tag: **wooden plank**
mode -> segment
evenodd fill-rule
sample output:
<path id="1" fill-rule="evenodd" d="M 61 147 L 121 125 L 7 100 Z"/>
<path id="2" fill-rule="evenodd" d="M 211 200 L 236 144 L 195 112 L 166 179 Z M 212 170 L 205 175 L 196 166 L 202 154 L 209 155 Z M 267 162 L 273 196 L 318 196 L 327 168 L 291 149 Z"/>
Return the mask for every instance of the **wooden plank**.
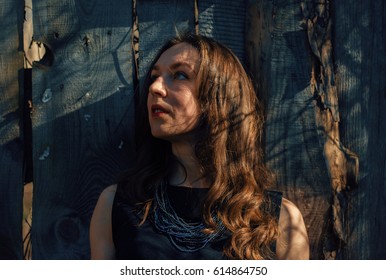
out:
<path id="1" fill-rule="evenodd" d="M 223 43 L 234 51 L 243 64 L 245 61 L 245 29 L 246 1 L 218 0 L 213 0 L 209 1 L 198 1 L 198 11 L 199 9 L 198 21 L 199 33 L 215 39 Z"/>
<path id="2" fill-rule="evenodd" d="M 33 106 L 34 189 L 32 239 L 32 259 L 89 259 L 88 227 L 92 212 L 101 190 L 115 181 L 116 175 L 123 170 L 130 159 L 132 147 L 133 107 L 131 40 L 132 9 L 130 1 L 113 0 L 108 2 L 100 0 L 90 1 L 34 1 L 34 19 L 35 39 L 44 43 L 49 54 L 33 70 Z"/>
<path id="3" fill-rule="evenodd" d="M 326 258 L 343 258 L 342 252 L 348 239 L 346 220 L 347 222 L 348 198 L 350 195 L 350 190 L 355 187 L 357 181 L 359 170 L 359 160 L 357 155 L 346 147 L 341 140 L 339 127 L 341 120 L 339 112 L 339 106 L 337 90 L 336 86 L 337 82 L 335 74 L 332 44 L 332 25 L 330 5 L 327 1 L 316 1 L 313 3 L 302 3 L 302 8 L 303 14 L 306 20 L 305 24 L 307 28 L 308 38 L 311 50 L 313 54 L 312 63 L 311 91 L 316 102 L 315 110 L 320 142 L 323 147 L 323 152 L 330 180 L 333 195 L 332 204 L 332 224 L 333 228 L 335 247 L 324 248 L 324 254 Z M 333 238 L 326 238 L 328 242 Z"/>
<path id="4" fill-rule="evenodd" d="M 22 259 L 23 255 L 22 236 L 21 232 L 22 224 L 22 202 L 23 180 L 23 143 L 21 137 L 20 122 L 21 124 L 20 92 L 22 92 L 23 80 L 22 70 L 23 66 L 23 56 L 19 49 L 19 32 L 21 32 L 19 24 L 23 19 L 23 1 L 8 1 L 0 0 L 0 16 L 1 20 L 0 25 L 1 30 L 0 37 L 0 145 L 0 217 L 1 221 L 0 226 L 0 259 Z"/>
<path id="5" fill-rule="evenodd" d="M 333 44 L 337 77 L 338 82 L 337 86 L 340 103 L 342 142 L 359 156 L 359 176 L 357 184 L 351 185 L 350 192 L 346 197 L 348 205 L 346 227 L 347 242 L 343 250 L 343 257 L 349 259 L 386 259 L 386 227 L 385 223 L 386 217 L 386 183 L 385 179 L 386 155 L 385 141 L 386 137 L 386 72 L 385 67 L 386 63 L 385 48 L 386 44 L 385 33 L 386 23 L 384 19 L 386 15 L 386 7 L 382 1 L 360 2 L 346 0 L 342 1 L 333 1 L 332 6 L 333 10 L 334 32 Z"/>
<path id="6" fill-rule="evenodd" d="M 257 0 L 248 1 L 247 38 L 247 64 L 258 85 L 259 95 L 266 105 L 265 147 L 267 165 L 277 174 L 278 184 L 277 188 L 283 191 L 287 197 L 297 205 L 303 214 L 308 232 L 312 259 L 324 258 L 323 253 L 323 247 L 327 247 L 325 240 L 332 230 L 329 219 L 331 215 L 330 208 L 331 191 L 328 173 L 323 155 L 323 148 L 320 142 L 315 112 L 316 106 L 310 87 L 312 54 L 309 46 L 306 29 L 302 23 L 304 19 L 299 1 L 284 1 L 276 2 Z"/>
<path id="7" fill-rule="evenodd" d="M 163 43 L 170 38 L 186 31 L 194 31 L 194 1 L 172 0 L 173 1 L 158 0 L 148 0 L 146 1 L 137 1 L 137 11 L 139 26 L 139 79 L 142 80 L 146 73 L 152 60 Z"/>

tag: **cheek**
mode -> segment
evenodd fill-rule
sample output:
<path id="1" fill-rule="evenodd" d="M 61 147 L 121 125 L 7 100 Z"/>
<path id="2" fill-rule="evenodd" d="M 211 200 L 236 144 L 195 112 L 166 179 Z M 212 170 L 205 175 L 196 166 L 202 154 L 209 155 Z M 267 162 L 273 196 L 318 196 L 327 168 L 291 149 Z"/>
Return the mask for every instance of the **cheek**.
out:
<path id="1" fill-rule="evenodd" d="M 187 116 L 193 116 L 198 114 L 199 108 L 197 100 L 194 98 L 185 98 L 187 99 L 179 100 L 178 102 L 178 106 L 180 110 L 181 113 Z"/>
<path id="2" fill-rule="evenodd" d="M 198 102 L 194 100 L 193 99 L 187 108 L 185 112 L 186 112 L 186 118 L 189 119 L 194 125 L 199 119 L 200 113 L 201 111 L 197 103 Z"/>
<path id="3" fill-rule="evenodd" d="M 192 97 L 192 98 L 189 103 L 192 111 L 195 115 L 199 115 L 201 112 L 201 107 L 197 98 L 196 97 Z"/>
<path id="4" fill-rule="evenodd" d="M 199 102 L 196 96 L 192 90 L 190 89 L 191 90 L 185 92 L 184 94 L 176 95 L 176 104 L 177 102 L 180 108 L 184 108 L 184 111 L 186 111 L 186 113 L 190 115 L 195 114 L 195 116 L 198 112 L 200 107 L 199 104 Z"/>
<path id="5" fill-rule="evenodd" d="M 198 101 L 195 101 L 194 106 L 190 106 L 192 107 L 191 111 L 191 115 L 196 116 L 200 115 L 201 111 L 199 106 L 197 102 Z"/>
<path id="6" fill-rule="evenodd" d="M 149 93 L 146 98 L 146 105 L 147 103 L 146 107 L 148 112 L 150 112 L 150 109 L 149 111 L 151 104 L 151 96 Z"/>
<path id="7" fill-rule="evenodd" d="M 151 95 L 148 93 L 146 97 L 147 106 L 149 106 L 150 100 Z"/>

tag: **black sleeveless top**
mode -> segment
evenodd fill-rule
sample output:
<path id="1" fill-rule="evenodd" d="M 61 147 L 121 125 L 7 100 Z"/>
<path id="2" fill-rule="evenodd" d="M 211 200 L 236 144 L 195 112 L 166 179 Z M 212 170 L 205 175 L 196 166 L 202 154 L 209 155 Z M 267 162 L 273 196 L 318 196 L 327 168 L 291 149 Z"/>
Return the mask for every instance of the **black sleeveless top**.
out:
<path id="1" fill-rule="evenodd" d="M 114 199 L 112 211 L 112 228 L 113 238 L 116 254 L 116 259 L 137 260 L 143 260 L 148 259 L 157 260 L 186 260 L 227 259 L 223 252 L 223 248 L 230 237 L 229 232 L 224 232 L 208 243 L 205 247 L 193 252 L 185 252 L 180 250 L 172 243 L 167 235 L 159 232 L 155 227 L 151 218 L 148 218 L 143 225 L 137 226 L 141 220 L 141 214 L 135 209 L 123 201 L 117 192 Z M 208 189 L 191 188 L 175 186 L 167 186 L 167 194 L 171 205 L 177 214 L 187 222 L 200 222 L 202 216 L 201 209 L 202 203 L 207 193 Z M 279 219 L 282 196 L 281 192 L 270 191 L 266 192 L 271 203 L 265 207 L 268 212 L 278 220 Z"/>

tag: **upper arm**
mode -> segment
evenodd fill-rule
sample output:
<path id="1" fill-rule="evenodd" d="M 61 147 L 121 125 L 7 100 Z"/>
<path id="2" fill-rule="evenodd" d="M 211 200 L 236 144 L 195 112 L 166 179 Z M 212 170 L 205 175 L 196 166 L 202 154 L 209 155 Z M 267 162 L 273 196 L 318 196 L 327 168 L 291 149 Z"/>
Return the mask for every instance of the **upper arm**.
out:
<path id="1" fill-rule="evenodd" d="M 107 187 L 101 194 L 94 209 L 90 224 L 90 237 L 91 259 L 114 259 L 115 255 L 115 250 L 112 235 L 111 217 L 112 207 L 115 195 L 116 185 L 112 185 L 114 186 Z"/>
<path id="2" fill-rule="evenodd" d="M 277 241 L 277 250 L 276 252 L 278 259 L 309 259 L 309 242 L 307 233 L 303 218 L 299 210 L 293 203 L 286 199 L 283 199 L 280 213 L 279 224 L 279 235 Z"/>

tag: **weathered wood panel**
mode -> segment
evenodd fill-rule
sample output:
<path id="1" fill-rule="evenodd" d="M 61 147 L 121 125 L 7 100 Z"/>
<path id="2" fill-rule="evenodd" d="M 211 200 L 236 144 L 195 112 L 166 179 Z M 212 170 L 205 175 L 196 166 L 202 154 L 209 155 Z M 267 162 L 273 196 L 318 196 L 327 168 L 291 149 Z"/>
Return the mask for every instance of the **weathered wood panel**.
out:
<path id="1" fill-rule="evenodd" d="M 199 33 L 213 38 L 223 43 L 234 51 L 243 64 L 245 61 L 245 25 L 246 1 L 216 0 L 209 1 L 198 1 L 198 12 L 199 10 L 198 21 Z"/>
<path id="2" fill-rule="evenodd" d="M 159 0 L 150 0 L 148 1 L 137 1 L 138 28 L 139 32 L 139 80 L 143 79 L 150 64 L 159 49 L 165 41 L 179 33 L 190 31 L 194 31 L 194 2 L 192 1 L 175 0 L 171 1 Z"/>
<path id="3" fill-rule="evenodd" d="M 344 242 L 341 254 L 344 259 L 386 259 L 386 206 L 386 141 L 386 46 L 385 29 L 386 7 L 384 1 L 359 2 L 351 0 L 332 1 L 334 37 L 333 46 L 336 66 L 337 84 L 341 117 L 342 142 L 351 150 L 356 152 L 359 157 L 359 175 L 358 182 L 352 182 L 343 194 L 342 199 L 346 204 Z"/>
<path id="4" fill-rule="evenodd" d="M 323 243 L 330 229 L 329 225 L 331 192 L 330 183 L 328 173 L 323 155 L 323 146 L 320 140 L 315 114 L 316 102 L 311 91 L 312 67 L 311 63 L 313 54 L 310 49 L 304 17 L 299 1 L 258 1 L 248 1 L 247 43 L 246 41 L 248 66 L 258 81 L 258 92 L 266 106 L 266 116 L 265 143 L 266 159 L 269 166 L 277 175 L 278 184 L 277 188 L 284 191 L 285 195 L 299 207 L 305 219 L 311 246 L 311 259 L 322 258 Z"/>
<path id="5" fill-rule="evenodd" d="M 92 211 L 101 190 L 115 181 L 115 176 L 126 166 L 132 145 L 133 110 L 131 106 L 133 97 L 132 80 L 131 38 L 132 10 L 130 1 L 104 1 L 98 0 L 67 1 L 34 1 L 34 38 L 46 45 L 47 54 L 33 69 L 33 113 L 34 187 L 32 241 L 32 249 L 33 259 L 82 259 L 89 258 L 88 228 Z"/>
<path id="6" fill-rule="evenodd" d="M 21 95 L 23 91 L 23 77 L 22 73 L 23 63 L 23 58 L 21 46 L 21 41 L 22 35 L 21 28 L 23 20 L 23 1 L 10 1 L 0 0 L 0 31 L 0 132 L 0 216 L 1 220 L 0 227 L 0 259 L 23 259 L 22 232 L 21 222 L 22 218 L 23 172 L 23 143 L 21 137 L 21 130 L 20 126 L 22 117 L 21 99 Z"/>
<path id="7" fill-rule="evenodd" d="M 353 152 L 347 148 L 341 140 L 339 126 L 341 122 L 337 90 L 336 86 L 337 82 L 334 69 L 334 61 L 332 45 L 332 25 L 330 5 L 328 1 L 310 2 L 302 3 L 302 11 L 306 21 L 308 40 L 313 54 L 312 65 L 311 91 L 316 102 L 315 110 L 320 142 L 323 146 L 323 152 L 330 180 L 333 195 L 331 207 L 332 211 L 331 215 L 332 225 L 334 236 L 324 237 L 325 243 L 323 250 L 324 258 L 342 258 L 342 247 L 346 240 L 345 223 L 347 219 L 347 209 L 346 192 L 356 184 L 358 175 L 359 163 L 358 156 Z"/>
<path id="8" fill-rule="evenodd" d="M 386 146 L 384 142 L 386 130 L 386 84 L 385 61 L 386 39 L 384 35 L 386 10 L 381 1 L 357 2 L 352 0 L 332 1 L 273 1 L 259 0 L 237 1 L 173 1 L 151 0 L 137 2 L 140 66 L 138 76 L 142 78 L 156 52 L 165 40 L 179 32 L 195 29 L 194 20 L 198 18 L 198 32 L 213 37 L 233 49 L 255 78 L 259 96 L 265 102 L 267 119 L 265 138 L 266 160 L 278 176 L 278 188 L 299 207 L 305 218 L 311 243 L 311 258 L 386 259 L 386 243 L 386 207 Z M 132 14 L 132 1 L 71 0 L 57 1 L 32 0 L 35 47 L 45 43 L 46 55 L 33 66 L 33 88 L 34 210 L 32 238 L 34 259 L 83 259 L 89 257 L 88 229 L 91 213 L 101 190 L 114 181 L 116 174 L 126 166 L 132 147 L 133 107 L 133 66 L 131 36 Z M 23 1 L 1 2 L 0 79 L 0 215 L 3 221 L 0 226 L 0 259 L 19 259 L 23 257 L 21 233 L 24 143 L 22 139 L 23 65 L 22 49 Z M 43 53 L 37 53 L 34 59 L 40 59 Z"/>

